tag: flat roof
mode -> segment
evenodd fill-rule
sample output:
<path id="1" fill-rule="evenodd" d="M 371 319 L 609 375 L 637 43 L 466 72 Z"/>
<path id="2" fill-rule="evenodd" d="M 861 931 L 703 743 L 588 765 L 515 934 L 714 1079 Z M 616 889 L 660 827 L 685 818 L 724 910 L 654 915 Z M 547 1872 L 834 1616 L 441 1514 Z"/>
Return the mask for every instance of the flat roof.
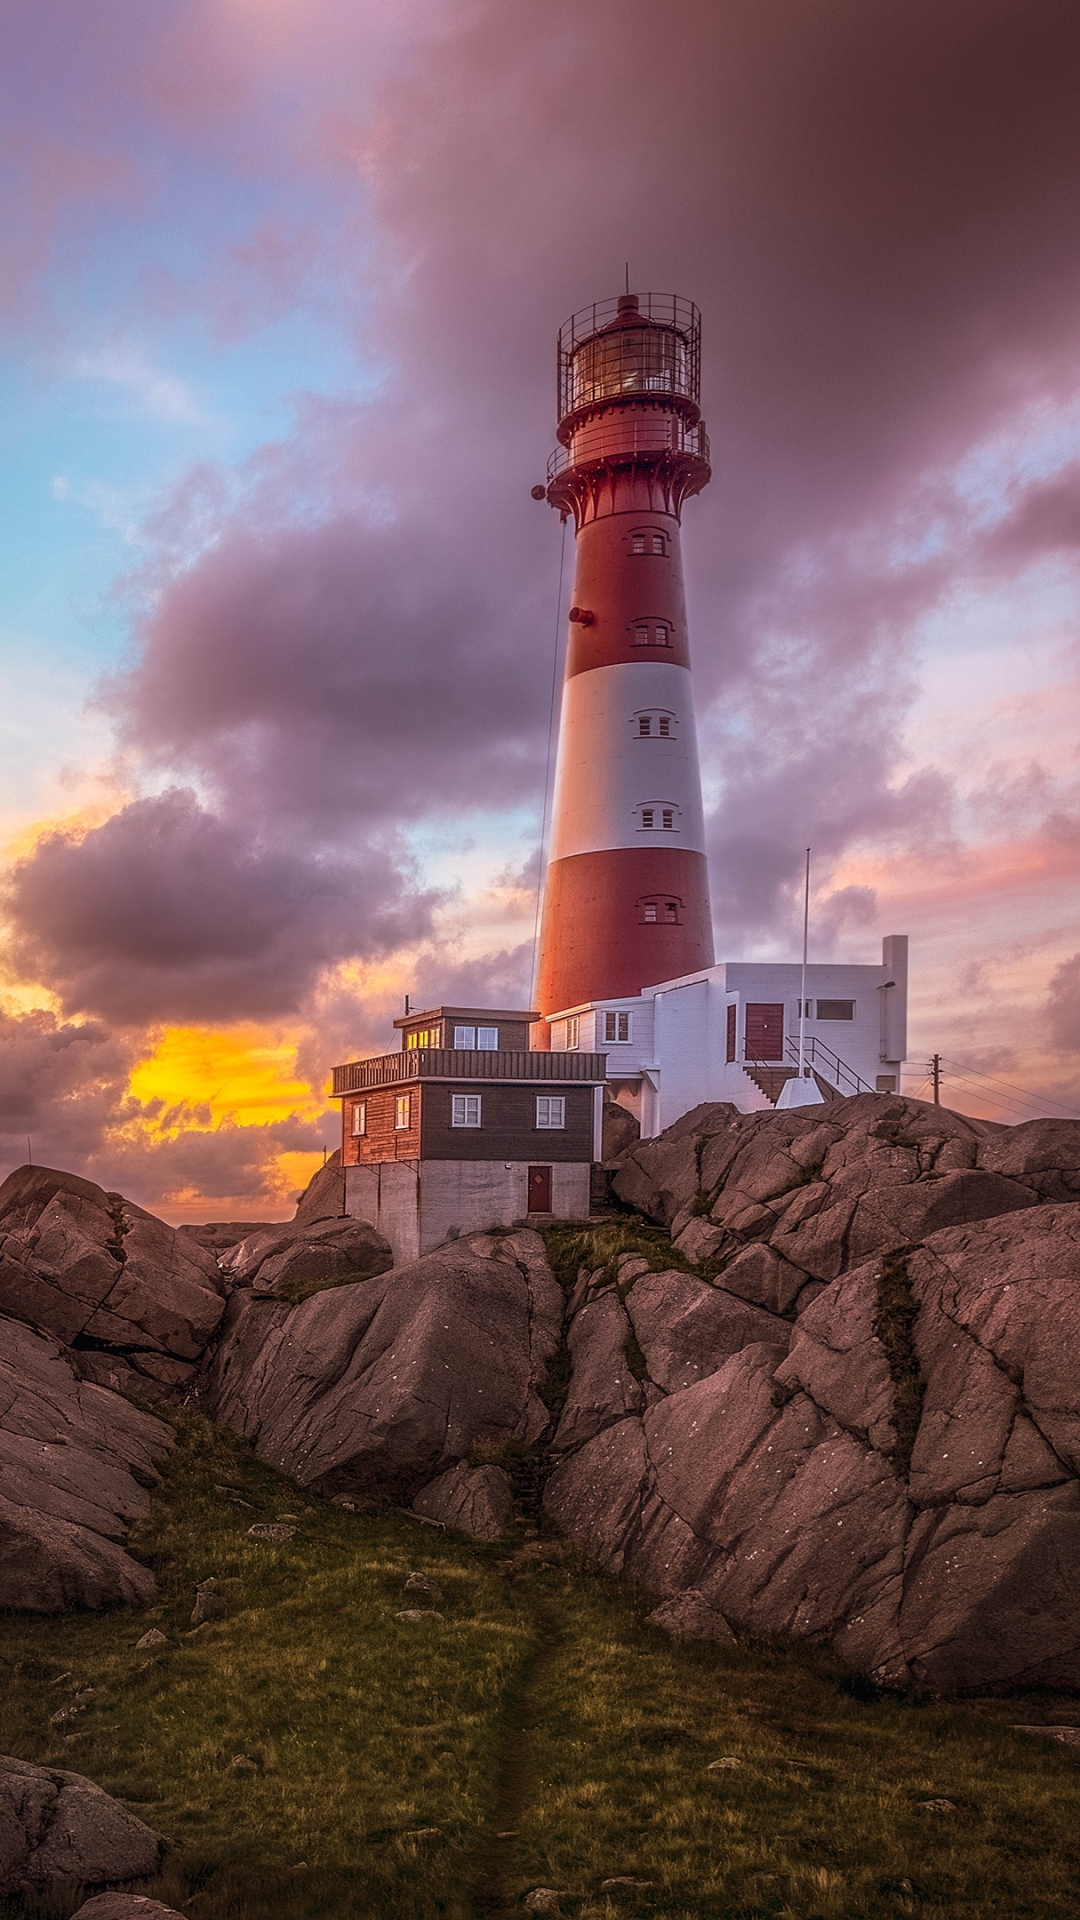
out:
<path id="1" fill-rule="evenodd" d="M 438 1006 L 421 1011 L 417 1010 L 393 1020 L 394 1029 L 402 1029 L 421 1022 L 443 1018 L 477 1024 L 482 1021 L 495 1021 L 537 1023 L 542 1017 L 538 1010 L 445 1006 Z"/>

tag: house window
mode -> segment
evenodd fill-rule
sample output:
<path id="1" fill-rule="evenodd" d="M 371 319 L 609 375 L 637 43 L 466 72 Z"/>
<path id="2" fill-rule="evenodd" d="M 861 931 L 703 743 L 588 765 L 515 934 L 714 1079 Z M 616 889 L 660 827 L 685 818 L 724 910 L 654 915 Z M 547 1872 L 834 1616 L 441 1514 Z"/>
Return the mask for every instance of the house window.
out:
<path id="1" fill-rule="evenodd" d="M 625 1044 L 631 1040 L 631 1015 L 628 1011 L 605 1011 L 604 1022 L 604 1038 L 606 1043 Z"/>
<path id="2" fill-rule="evenodd" d="M 565 1096 L 536 1096 L 536 1128 L 541 1129 L 565 1129 Z"/>
<path id="3" fill-rule="evenodd" d="M 878 1093 L 896 1093 L 896 1076 L 891 1074 L 876 1075 L 875 1088 Z"/>
<path id="4" fill-rule="evenodd" d="M 498 1049 L 498 1028 L 489 1026 L 478 1026 L 476 1043 L 478 1050 L 488 1050 L 493 1051 Z"/>
<path id="5" fill-rule="evenodd" d="M 580 1019 L 577 1015 L 568 1017 L 566 1024 L 566 1050 L 575 1050 L 579 1048 L 580 1040 Z"/>
<path id="6" fill-rule="evenodd" d="M 650 808 L 643 808 L 641 812 L 641 822 L 643 830 L 649 830 L 653 828 L 654 822 L 654 809 Z"/>
<path id="7" fill-rule="evenodd" d="M 476 1050 L 476 1026 L 454 1026 L 454 1048 L 458 1050 Z"/>
<path id="8" fill-rule="evenodd" d="M 797 1013 L 801 1018 L 804 1014 L 806 1019 L 813 1019 L 814 1002 L 808 998 L 804 1003 L 800 998 L 796 1003 Z"/>
<path id="9" fill-rule="evenodd" d="M 395 1106 L 395 1131 L 410 1130 L 411 1126 L 411 1114 L 412 1098 L 411 1094 L 407 1093 L 396 1097 Z"/>
<path id="10" fill-rule="evenodd" d="M 406 1049 L 437 1047 L 440 1043 L 440 1029 L 436 1027 L 431 1029 L 415 1030 L 406 1035 L 405 1043 Z"/>
<path id="11" fill-rule="evenodd" d="M 367 1102 L 359 1102 L 354 1104 L 352 1111 L 352 1136 L 364 1136 L 367 1132 Z"/>
<path id="12" fill-rule="evenodd" d="M 479 1128 L 481 1124 L 481 1096 L 477 1094 L 452 1094 L 451 1125 L 455 1128 Z"/>
<path id="13" fill-rule="evenodd" d="M 853 1000 L 823 999 L 817 1000 L 817 1019 L 822 1020 L 853 1021 L 855 1016 L 855 1004 Z"/>
<path id="14" fill-rule="evenodd" d="M 651 736 L 651 717 L 646 715 L 639 716 L 638 723 L 638 736 L 642 738 L 647 738 Z"/>

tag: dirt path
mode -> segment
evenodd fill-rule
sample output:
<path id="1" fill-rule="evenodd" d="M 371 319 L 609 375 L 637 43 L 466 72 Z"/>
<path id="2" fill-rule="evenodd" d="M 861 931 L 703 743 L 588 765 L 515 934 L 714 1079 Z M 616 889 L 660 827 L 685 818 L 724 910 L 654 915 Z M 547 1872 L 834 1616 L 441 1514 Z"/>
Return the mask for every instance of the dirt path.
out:
<path id="1" fill-rule="evenodd" d="M 477 1920 L 506 1920 L 507 1916 L 520 1914 L 520 1900 L 511 1890 L 516 1835 L 527 1798 L 530 1776 L 530 1735 L 539 1717 L 539 1702 L 545 1674 L 556 1654 L 563 1632 L 556 1613 L 549 1603 L 531 1591 L 527 1576 L 517 1584 L 517 1594 L 531 1615 L 534 1632 L 533 1646 L 507 1699 L 495 1805 L 491 1826 L 472 1895 L 472 1910 Z"/>

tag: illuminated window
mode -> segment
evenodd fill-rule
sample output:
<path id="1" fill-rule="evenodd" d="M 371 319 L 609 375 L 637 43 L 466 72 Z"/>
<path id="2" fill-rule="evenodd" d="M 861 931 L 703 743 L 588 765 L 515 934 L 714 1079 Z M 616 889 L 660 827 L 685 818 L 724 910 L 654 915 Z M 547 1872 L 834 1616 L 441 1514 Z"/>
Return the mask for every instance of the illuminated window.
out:
<path id="1" fill-rule="evenodd" d="M 441 1030 L 437 1027 L 429 1029 L 416 1030 L 407 1034 L 405 1044 L 407 1049 L 439 1047 L 441 1038 Z"/>
<path id="2" fill-rule="evenodd" d="M 569 1016 L 566 1023 L 566 1050 L 575 1050 L 579 1048 L 580 1040 L 580 1020 L 578 1016 Z"/>
<path id="3" fill-rule="evenodd" d="M 476 1026 L 454 1026 L 454 1048 L 460 1050 L 476 1050 Z"/>
<path id="4" fill-rule="evenodd" d="M 622 1011 L 606 1011 L 604 1018 L 604 1038 L 606 1043 L 623 1044 L 630 1042 L 632 1033 L 630 1012 Z"/>
<path id="5" fill-rule="evenodd" d="M 352 1110 L 352 1136 L 364 1136 L 367 1132 L 367 1102 L 355 1103 Z"/>
<path id="6" fill-rule="evenodd" d="M 561 1130 L 565 1128 L 565 1096 L 536 1096 L 536 1128 L 541 1129 L 557 1129 Z"/>
<path id="7" fill-rule="evenodd" d="M 411 1094 L 407 1093 L 396 1097 L 395 1106 L 395 1131 L 410 1130 L 411 1126 L 411 1112 L 412 1098 Z"/>
<path id="8" fill-rule="evenodd" d="M 474 1094 L 452 1094 L 452 1102 L 451 1125 L 456 1128 L 479 1128 L 481 1124 L 481 1096 Z"/>
<path id="9" fill-rule="evenodd" d="M 479 1050 L 498 1050 L 498 1027 L 480 1026 L 477 1029 L 477 1036 L 476 1045 Z"/>

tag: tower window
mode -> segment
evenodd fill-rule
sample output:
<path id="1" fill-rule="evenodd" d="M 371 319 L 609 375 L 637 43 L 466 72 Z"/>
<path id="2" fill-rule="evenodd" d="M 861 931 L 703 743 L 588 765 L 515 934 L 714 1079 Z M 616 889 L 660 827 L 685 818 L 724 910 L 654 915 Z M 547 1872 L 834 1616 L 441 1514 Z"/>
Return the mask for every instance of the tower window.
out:
<path id="1" fill-rule="evenodd" d="M 639 717 L 638 724 L 638 736 L 642 738 L 647 738 L 651 736 L 651 728 L 652 724 L 650 716 L 645 715 Z"/>
<path id="2" fill-rule="evenodd" d="M 630 539 L 630 550 L 632 555 L 645 555 L 664 556 L 667 551 L 666 537 L 661 531 L 653 529 L 639 529 L 632 533 Z"/>
<path id="3" fill-rule="evenodd" d="M 367 1102 L 359 1102 L 353 1105 L 352 1116 L 352 1133 L 354 1137 L 363 1136 L 367 1134 Z"/>
<path id="4" fill-rule="evenodd" d="M 671 808 L 663 808 L 661 814 L 662 829 L 670 831 L 674 829 L 674 810 Z"/>
<path id="5" fill-rule="evenodd" d="M 411 1115 L 412 1099 L 411 1094 L 407 1093 L 396 1097 L 395 1106 L 395 1131 L 410 1130 L 411 1126 Z"/>
<path id="6" fill-rule="evenodd" d="M 647 924 L 681 924 L 681 901 L 668 897 L 641 901 L 641 913 L 642 921 Z"/>
<path id="7" fill-rule="evenodd" d="M 632 554 L 644 554 L 646 551 L 646 535 L 642 532 L 632 534 L 631 548 Z"/>
<path id="8" fill-rule="evenodd" d="M 664 917 L 666 922 L 671 923 L 677 923 L 678 917 L 677 906 L 674 901 L 666 901 L 664 909 Z"/>
<path id="9" fill-rule="evenodd" d="M 479 1128 L 481 1124 L 481 1096 L 477 1094 L 453 1094 L 451 1098 L 451 1125 L 455 1128 Z"/>
<path id="10" fill-rule="evenodd" d="M 658 919 L 658 911 L 656 902 L 648 902 L 644 904 L 643 913 L 643 918 L 646 923 L 656 923 Z"/>
<path id="11" fill-rule="evenodd" d="M 631 1016 L 630 1012 L 607 1010 L 604 1016 L 604 1038 L 606 1043 L 622 1044 L 629 1043 L 632 1035 Z"/>
<path id="12" fill-rule="evenodd" d="M 658 726 L 659 736 L 663 738 L 670 738 L 672 735 L 672 723 L 671 716 L 667 715 L 662 715 L 658 717 Z"/>
<path id="13" fill-rule="evenodd" d="M 665 552 L 665 539 L 663 534 L 654 532 L 651 537 L 651 550 L 654 555 L 663 555 Z"/>
<path id="14" fill-rule="evenodd" d="M 641 814 L 642 828 L 646 830 L 652 829 L 654 824 L 654 809 L 650 808 L 643 808 Z"/>
<path id="15" fill-rule="evenodd" d="M 536 1127 L 540 1129 L 565 1130 L 565 1096 L 536 1096 Z"/>
<path id="16" fill-rule="evenodd" d="M 666 622 L 651 623 L 640 622 L 635 625 L 634 634 L 634 645 L 666 647 L 671 646 L 671 630 Z"/>

